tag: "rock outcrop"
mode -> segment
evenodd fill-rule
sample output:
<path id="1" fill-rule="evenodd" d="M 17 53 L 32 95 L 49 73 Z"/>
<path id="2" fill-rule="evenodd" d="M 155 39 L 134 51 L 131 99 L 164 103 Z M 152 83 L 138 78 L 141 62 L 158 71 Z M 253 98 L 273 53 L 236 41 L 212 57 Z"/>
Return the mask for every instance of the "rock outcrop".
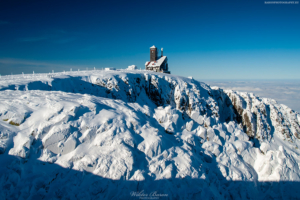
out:
<path id="1" fill-rule="evenodd" d="M 298 191 L 300 178 L 299 171 L 300 115 L 286 106 L 277 104 L 274 100 L 260 98 L 252 94 L 223 90 L 219 88 L 211 88 L 204 83 L 182 77 L 145 71 L 95 71 L 89 72 L 58 74 L 54 76 L 46 76 L 33 79 L 23 78 L 12 80 L 0 80 L 0 195 L 1 199 L 119 199 L 139 198 L 141 195 L 160 194 L 160 198 L 179 199 L 244 199 L 271 198 L 275 199 L 296 198 L 300 195 Z"/>

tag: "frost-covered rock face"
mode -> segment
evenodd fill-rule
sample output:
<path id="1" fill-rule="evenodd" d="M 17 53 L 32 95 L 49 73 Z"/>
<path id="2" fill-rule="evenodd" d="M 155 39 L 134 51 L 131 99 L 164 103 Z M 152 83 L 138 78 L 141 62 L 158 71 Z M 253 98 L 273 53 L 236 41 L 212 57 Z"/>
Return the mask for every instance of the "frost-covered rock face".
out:
<path id="1" fill-rule="evenodd" d="M 228 115 L 225 121 L 233 120 L 240 124 L 249 137 L 258 139 L 259 140 L 265 140 L 270 141 L 273 137 L 274 133 L 275 134 L 282 139 L 292 142 L 298 141 L 300 138 L 300 126 L 299 121 L 300 115 L 284 105 L 280 105 L 274 100 L 265 98 L 261 99 L 255 96 L 251 92 L 250 94 L 241 92 L 237 92 L 229 90 L 225 91 L 216 87 L 213 93 L 219 104 L 220 109 L 224 110 L 223 115 Z"/>
<path id="2" fill-rule="evenodd" d="M 298 191 L 300 178 L 299 165 L 299 153 L 300 115 L 283 105 L 279 105 L 273 100 L 259 98 L 252 94 L 224 91 L 218 88 L 211 88 L 205 84 L 194 80 L 176 76 L 145 71 L 95 71 L 91 72 L 71 73 L 52 76 L 30 77 L 0 81 L 0 189 L 0 199 L 130 199 L 140 199 L 139 195 L 162 194 L 160 198 L 179 199 L 243 199 L 272 198 L 277 199 L 296 198 L 300 196 Z"/>

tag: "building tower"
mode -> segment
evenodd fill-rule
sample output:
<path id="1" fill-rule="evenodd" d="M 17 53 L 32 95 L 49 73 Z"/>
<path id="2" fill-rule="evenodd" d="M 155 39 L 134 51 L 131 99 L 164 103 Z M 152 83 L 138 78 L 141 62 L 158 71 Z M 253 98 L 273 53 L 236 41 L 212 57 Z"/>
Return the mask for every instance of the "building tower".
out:
<path id="1" fill-rule="evenodd" d="M 153 45 L 154 46 L 150 47 L 150 62 L 158 60 L 157 59 L 157 48 Z"/>
<path id="2" fill-rule="evenodd" d="M 148 70 L 156 72 L 158 72 L 170 74 L 170 72 L 168 69 L 168 60 L 167 56 L 164 56 L 163 53 L 163 48 L 161 48 L 161 56 L 158 56 L 158 52 L 156 47 L 153 45 L 154 46 L 150 47 L 150 61 L 147 61 L 145 64 L 145 69 Z"/>

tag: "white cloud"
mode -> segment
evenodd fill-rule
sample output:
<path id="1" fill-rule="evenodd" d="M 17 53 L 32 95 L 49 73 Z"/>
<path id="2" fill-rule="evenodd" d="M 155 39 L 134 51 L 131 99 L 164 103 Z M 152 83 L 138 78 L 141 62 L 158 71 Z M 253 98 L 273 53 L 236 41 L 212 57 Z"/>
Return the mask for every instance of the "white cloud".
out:
<path id="1" fill-rule="evenodd" d="M 259 88 L 245 87 L 226 87 L 228 88 L 224 87 L 224 89 L 227 89 L 239 91 L 252 91 L 250 92 L 255 91 L 260 91 L 263 89 Z"/>

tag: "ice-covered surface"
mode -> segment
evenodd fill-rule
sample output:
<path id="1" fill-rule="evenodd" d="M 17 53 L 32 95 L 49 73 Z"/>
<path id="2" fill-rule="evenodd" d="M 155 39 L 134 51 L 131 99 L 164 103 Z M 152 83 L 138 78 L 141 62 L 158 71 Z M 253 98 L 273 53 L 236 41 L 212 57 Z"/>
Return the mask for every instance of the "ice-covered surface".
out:
<path id="1" fill-rule="evenodd" d="M 19 76 L 14 78 L 2 77 L 0 84 L 0 199 L 139 199 L 141 195 L 161 194 L 160 199 L 297 199 L 300 195 L 299 151 L 300 115 L 287 107 L 269 99 L 261 99 L 251 94 L 216 88 L 211 88 L 205 84 L 192 79 L 147 71 L 133 70 L 114 71 L 69 72 L 58 74 L 34 76 Z"/>

